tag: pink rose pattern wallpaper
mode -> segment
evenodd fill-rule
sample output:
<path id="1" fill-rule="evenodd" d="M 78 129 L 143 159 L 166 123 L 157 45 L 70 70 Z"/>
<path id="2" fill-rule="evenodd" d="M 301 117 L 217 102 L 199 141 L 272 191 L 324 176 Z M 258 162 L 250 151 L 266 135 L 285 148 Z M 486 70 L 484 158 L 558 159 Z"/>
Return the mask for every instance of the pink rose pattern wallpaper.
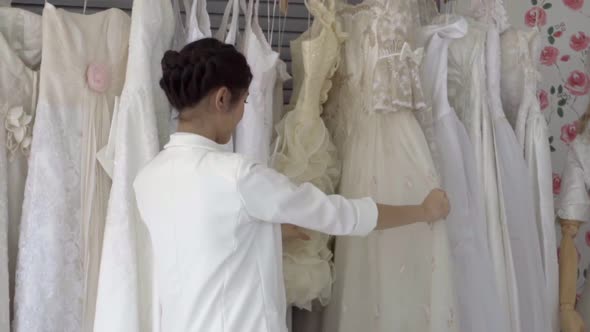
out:
<path id="1" fill-rule="evenodd" d="M 568 146 L 577 136 L 576 121 L 584 112 L 590 100 L 590 73 L 585 71 L 590 64 L 586 64 L 587 55 L 590 50 L 590 0 L 514 0 L 505 1 L 511 24 L 517 27 L 538 29 L 542 40 L 539 57 L 539 70 L 543 78 L 538 87 L 537 95 L 541 108 L 549 125 L 550 134 L 549 141 L 552 153 L 553 171 L 553 192 L 557 199 L 561 189 L 561 177 L 567 152 Z M 590 225 L 583 225 L 575 242 L 581 257 L 578 284 L 578 291 L 580 294 L 586 277 L 590 278 Z M 561 235 L 558 228 L 559 243 Z"/>

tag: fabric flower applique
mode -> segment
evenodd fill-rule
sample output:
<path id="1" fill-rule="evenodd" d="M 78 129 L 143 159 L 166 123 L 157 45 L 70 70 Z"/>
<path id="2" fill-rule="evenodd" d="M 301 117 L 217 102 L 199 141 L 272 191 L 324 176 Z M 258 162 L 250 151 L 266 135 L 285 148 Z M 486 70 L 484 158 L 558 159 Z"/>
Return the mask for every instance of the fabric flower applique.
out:
<path id="1" fill-rule="evenodd" d="M 577 135 L 577 124 L 575 121 L 574 123 L 566 124 L 562 126 L 561 130 L 561 134 L 560 138 L 564 143 L 569 145 L 570 143 L 574 141 Z"/>
<path id="2" fill-rule="evenodd" d="M 110 83 L 110 72 L 109 67 L 103 64 L 97 63 L 91 63 L 87 69 L 87 82 L 90 89 L 98 93 L 102 93 L 106 92 L 109 87 Z"/>
<path id="3" fill-rule="evenodd" d="M 590 91 L 590 79 L 587 74 L 583 72 L 578 70 L 573 70 L 575 71 L 571 72 L 564 87 L 574 96 L 582 96 L 588 94 Z"/>
<path id="4" fill-rule="evenodd" d="M 31 128 L 32 117 L 25 112 L 22 106 L 9 108 L 5 116 L 5 128 L 7 132 L 6 145 L 11 155 L 12 159 L 19 148 L 24 155 L 28 155 L 32 141 L 31 132 Z"/>
<path id="5" fill-rule="evenodd" d="M 546 25 L 547 21 L 547 15 L 544 9 L 540 7 L 532 7 L 532 8 L 528 10 L 525 14 L 525 24 L 530 27 L 541 26 L 542 26 Z"/>

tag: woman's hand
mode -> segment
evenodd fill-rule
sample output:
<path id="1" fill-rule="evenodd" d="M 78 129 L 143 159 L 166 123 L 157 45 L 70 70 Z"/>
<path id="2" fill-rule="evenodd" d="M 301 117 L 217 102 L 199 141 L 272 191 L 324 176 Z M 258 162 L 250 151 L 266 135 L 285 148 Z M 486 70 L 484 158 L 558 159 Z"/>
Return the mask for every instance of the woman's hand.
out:
<path id="1" fill-rule="evenodd" d="M 437 189 L 433 189 L 424 200 L 421 206 L 424 210 L 424 214 L 427 222 L 433 222 L 447 217 L 450 211 L 450 206 L 449 201 L 446 194 L 443 190 Z"/>
<path id="2" fill-rule="evenodd" d="M 281 225 L 282 235 L 283 241 L 298 240 L 304 240 L 306 241 L 310 239 L 309 236 L 298 227 L 290 224 L 283 224 Z"/>

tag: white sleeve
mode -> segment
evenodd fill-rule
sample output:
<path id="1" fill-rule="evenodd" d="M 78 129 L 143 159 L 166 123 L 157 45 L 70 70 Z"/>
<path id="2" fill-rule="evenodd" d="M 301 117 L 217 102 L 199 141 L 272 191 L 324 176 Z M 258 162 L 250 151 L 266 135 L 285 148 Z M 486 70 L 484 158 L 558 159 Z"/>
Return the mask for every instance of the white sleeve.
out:
<path id="1" fill-rule="evenodd" d="M 574 149 L 570 149 L 566 163 L 566 167 L 563 175 L 558 215 L 561 219 L 574 220 L 584 222 L 590 222 L 590 199 L 588 191 L 586 187 L 584 172 L 580 161 L 576 154 Z"/>
<path id="2" fill-rule="evenodd" d="M 270 168 L 255 164 L 244 165 L 238 177 L 237 188 L 246 211 L 250 216 L 258 220 L 275 223 L 287 223 L 332 235 L 367 235 L 376 227 L 378 214 L 376 203 L 371 198 L 355 199 L 348 199 L 338 195 L 327 195 L 308 182 L 296 187 L 287 177 Z"/>

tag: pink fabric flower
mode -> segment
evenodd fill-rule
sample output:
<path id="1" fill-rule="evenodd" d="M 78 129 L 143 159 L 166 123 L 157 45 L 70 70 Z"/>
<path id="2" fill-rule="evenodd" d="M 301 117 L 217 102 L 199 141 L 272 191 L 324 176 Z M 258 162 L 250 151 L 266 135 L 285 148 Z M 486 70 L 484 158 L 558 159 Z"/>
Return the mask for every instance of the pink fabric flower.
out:
<path id="1" fill-rule="evenodd" d="M 547 16 L 545 10 L 539 7 L 532 7 L 532 8 L 528 10 L 525 14 L 525 24 L 530 27 L 540 26 L 544 26 L 547 22 Z"/>
<path id="2" fill-rule="evenodd" d="M 92 63 L 88 66 L 87 73 L 87 82 L 90 89 L 96 92 L 101 93 L 106 92 L 109 86 L 110 82 L 110 72 L 109 67 L 103 64 L 97 63 Z"/>
<path id="3" fill-rule="evenodd" d="M 563 0 L 564 5 L 565 5 L 571 9 L 576 11 L 581 10 L 584 4 L 584 0 Z"/>
<path id="4" fill-rule="evenodd" d="M 571 72 L 564 87 L 574 96 L 582 96 L 587 94 L 590 90 L 590 78 L 583 72 L 578 70 L 574 70 L 576 71 Z"/>
<path id="5" fill-rule="evenodd" d="M 588 36 L 583 32 L 580 31 L 575 34 L 572 35 L 570 39 L 570 47 L 575 51 L 579 52 L 584 50 L 587 49 L 590 44 L 590 37 Z"/>
<path id="6" fill-rule="evenodd" d="M 560 50 L 555 47 L 551 46 L 546 46 L 541 52 L 540 58 L 540 62 L 544 65 L 549 66 L 551 66 L 555 64 L 559 55 L 559 51 Z"/>
<path id="7" fill-rule="evenodd" d="M 553 36 L 557 38 L 561 37 L 563 33 L 562 31 L 558 31 L 554 33 Z"/>
<path id="8" fill-rule="evenodd" d="M 577 135 L 577 125 L 574 121 L 574 123 L 566 124 L 562 126 L 561 130 L 561 134 L 560 138 L 564 143 L 569 144 L 573 141 L 574 141 Z"/>
<path id="9" fill-rule="evenodd" d="M 570 55 L 565 55 L 561 57 L 561 61 L 564 62 L 568 62 L 570 59 Z"/>
<path id="10" fill-rule="evenodd" d="M 555 195 L 559 195 L 561 190 L 561 180 L 562 180 L 559 174 L 555 173 L 553 173 L 553 194 Z M 559 255 L 559 252 L 558 253 Z"/>
<path id="11" fill-rule="evenodd" d="M 548 94 L 545 90 L 538 90 L 537 92 L 537 96 L 540 106 L 541 110 L 545 110 L 549 105 Z"/>

